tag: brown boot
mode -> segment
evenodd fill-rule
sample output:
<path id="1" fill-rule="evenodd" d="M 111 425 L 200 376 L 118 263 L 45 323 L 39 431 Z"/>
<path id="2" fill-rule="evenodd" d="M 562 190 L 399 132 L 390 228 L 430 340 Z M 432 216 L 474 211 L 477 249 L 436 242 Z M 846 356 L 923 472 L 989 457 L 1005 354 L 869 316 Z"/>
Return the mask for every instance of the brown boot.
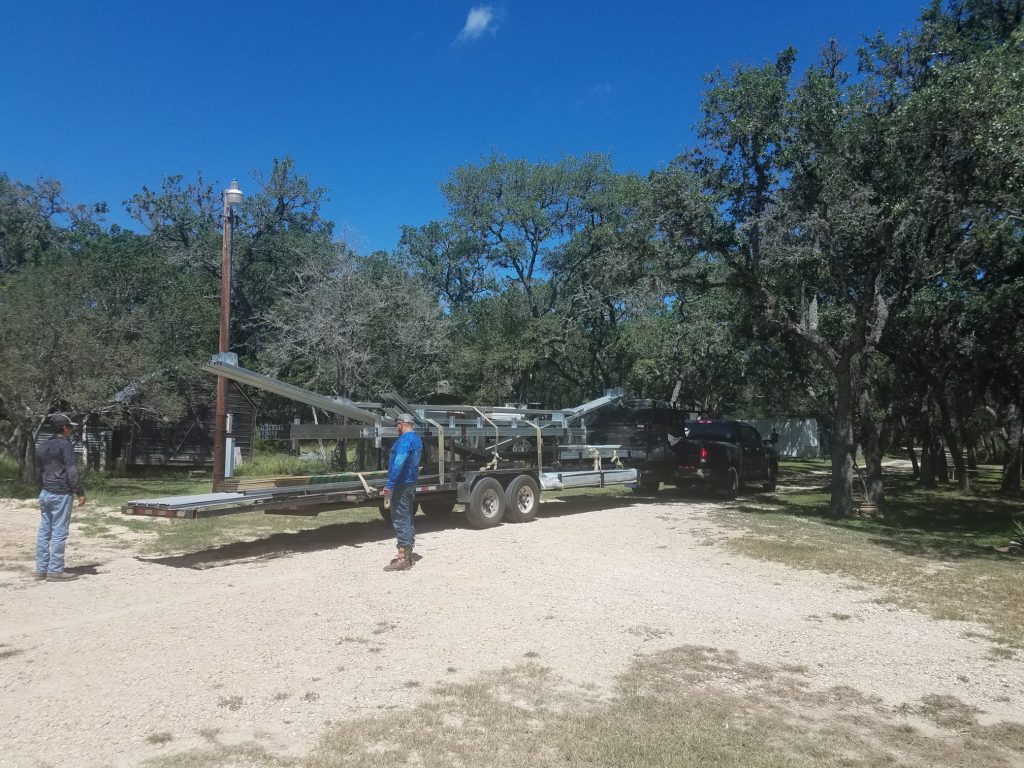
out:
<path id="1" fill-rule="evenodd" d="M 411 548 L 402 547 L 398 547 L 397 555 L 388 565 L 384 567 L 383 571 L 401 571 L 410 569 L 412 566 L 412 553 Z"/>

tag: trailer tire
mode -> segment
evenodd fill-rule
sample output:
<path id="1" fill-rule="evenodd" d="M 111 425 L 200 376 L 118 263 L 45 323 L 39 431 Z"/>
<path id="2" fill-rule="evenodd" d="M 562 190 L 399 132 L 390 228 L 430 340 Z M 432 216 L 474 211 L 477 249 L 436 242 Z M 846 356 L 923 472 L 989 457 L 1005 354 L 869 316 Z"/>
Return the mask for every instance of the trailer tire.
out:
<path id="1" fill-rule="evenodd" d="M 378 506 L 378 510 L 383 521 L 389 525 L 393 525 L 393 522 L 390 509 L 387 509 L 382 506 Z"/>
<path id="2" fill-rule="evenodd" d="M 505 492 L 498 480 L 492 477 L 484 477 L 472 489 L 469 502 L 466 509 L 466 517 L 471 526 L 477 528 L 487 528 L 497 526 L 501 522 L 507 506 Z"/>
<path id="3" fill-rule="evenodd" d="M 419 502 L 419 507 L 428 518 L 442 518 L 448 516 L 453 512 L 455 504 L 454 498 L 434 498 L 430 499 L 425 499 Z"/>
<path id="4" fill-rule="evenodd" d="M 529 475 L 519 475 L 512 480 L 505 490 L 506 503 L 505 520 L 514 523 L 522 523 L 529 522 L 535 519 L 539 510 L 540 489 L 536 480 Z"/>

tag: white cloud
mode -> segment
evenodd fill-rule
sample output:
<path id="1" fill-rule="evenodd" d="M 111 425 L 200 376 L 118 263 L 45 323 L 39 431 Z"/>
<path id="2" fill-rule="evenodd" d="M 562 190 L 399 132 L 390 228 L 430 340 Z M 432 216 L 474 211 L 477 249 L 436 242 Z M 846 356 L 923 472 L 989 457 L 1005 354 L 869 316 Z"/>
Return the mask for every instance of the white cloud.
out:
<path id="1" fill-rule="evenodd" d="M 486 32 L 495 32 L 497 22 L 497 15 L 493 6 L 477 6 L 470 9 L 465 24 L 458 37 L 459 41 L 469 41 L 477 39 Z"/>

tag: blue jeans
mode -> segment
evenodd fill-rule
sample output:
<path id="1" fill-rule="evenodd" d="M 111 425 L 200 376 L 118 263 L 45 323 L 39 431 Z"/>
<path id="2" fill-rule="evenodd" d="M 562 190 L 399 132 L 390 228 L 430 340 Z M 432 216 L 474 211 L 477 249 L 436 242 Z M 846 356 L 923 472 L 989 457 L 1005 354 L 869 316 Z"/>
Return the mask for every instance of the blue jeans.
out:
<path id="1" fill-rule="evenodd" d="M 415 484 L 409 483 L 407 484 L 395 484 L 392 489 L 391 500 L 391 514 L 393 526 L 395 530 L 398 547 L 413 547 L 415 534 L 412 517 L 415 513 Z"/>
<path id="2" fill-rule="evenodd" d="M 36 573 L 58 573 L 64 570 L 64 557 L 66 541 L 68 536 L 73 498 L 71 494 L 57 494 L 42 490 L 39 497 L 41 516 L 37 537 L 36 554 Z"/>

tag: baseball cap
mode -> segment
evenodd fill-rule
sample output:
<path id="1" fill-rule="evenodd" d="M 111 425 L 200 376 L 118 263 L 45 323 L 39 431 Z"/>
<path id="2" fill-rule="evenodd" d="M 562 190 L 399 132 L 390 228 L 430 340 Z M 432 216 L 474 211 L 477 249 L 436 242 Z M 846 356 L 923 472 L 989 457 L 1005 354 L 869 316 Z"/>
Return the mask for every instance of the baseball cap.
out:
<path id="1" fill-rule="evenodd" d="M 60 428 L 67 426 L 79 426 L 74 422 L 72 422 L 70 418 L 64 414 L 59 413 L 55 414 L 52 414 L 49 418 L 50 423 L 55 427 Z"/>
<path id="2" fill-rule="evenodd" d="M 412 415 L 408 413 L 402 413 L 396 418 L 396 422 L 401 422 L 413 424 L 416 423 Z"/>

